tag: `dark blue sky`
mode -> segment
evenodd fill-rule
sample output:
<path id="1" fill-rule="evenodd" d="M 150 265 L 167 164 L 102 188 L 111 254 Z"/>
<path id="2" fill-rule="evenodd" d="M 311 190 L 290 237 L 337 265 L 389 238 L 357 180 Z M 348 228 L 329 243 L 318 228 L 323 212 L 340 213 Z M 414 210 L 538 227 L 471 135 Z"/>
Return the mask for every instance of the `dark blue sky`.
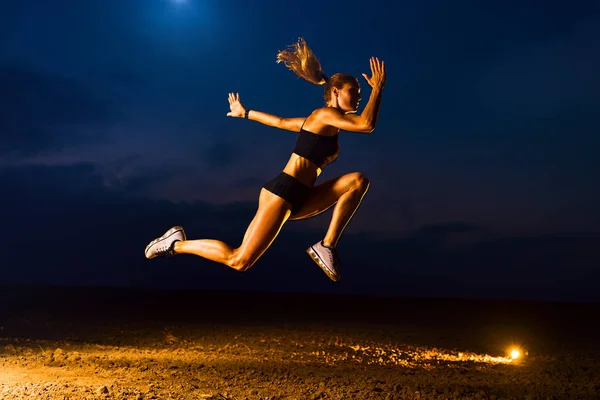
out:
<path id="1" fill-rule="evenodd" d="M 388 77 L 378 125 L 372 135 L 343 133 L 341 157 L 324 172 L 322 179 L 353 171 L 362 171 L 371 179 L 371 189 L 345 233 L 400 240 L 432 225 L 462 232 L 466 226 L 498 236 L 593 235 L 600 232 L 600 165 L 597 154 L 600 143 L 600 2 L 512 2 L 445 1 L 385 3 L 381 1 L 314 2 L 182 0 L 146 0 L 36 1 L 24 0 L 0 5 L 0 140 L 0 164 L 3 187 L 14 191 L 0 203 L 13 210 L 1 225 L 6 233 L 14 222 L 35 230 L 38 241 L 48 240 L 56 228 L 47 216 L 63 213 L 62 221 L 75 217 L 75 226 L 95 241 L 101 235 L 90 204 L 110 197 L 112 204 L 169 204 L 175 211 L 182 200 L 209 210 L 231 210 L 222 217 L 229 221 L 240 203 L 248 204 L 248 212 L 231 225 L 206 224 L 183 212 L 158 223 L 138 215 L 144 225 L 131 244 L 121 243 L 118 252 L 139 255 L 147 242 L 173 225 L 195 220 L 194 237 L 214 237 L 222 234 L 241 235 L 251 217 L 260 186 L 281 171 L 294 145 L 295 134 L 228 117 L 227 92 L 239 92 L 246 107 L 290 117 L 305 116 L 322 104 L 322 88 L 301 80 L 276 61 L 276 52 L 304 36 L 328 74 L 347 72 L 360 76 L 364 98 L 370 91 L 360 74 L 367 71 L 371 55 L 385 60 Z M 289 226 L 290 232 L 324 233 L 329 215 Z M 124 220 L 126 214 L 103 215 L 101 225 L 117 230 L 134 222 Z M 13 247 L 14 263 L 30 264 Z M 32 216 L 31 208 L 46 209 L 44 218 Z M 84 193 L 85 205 L 74 200 Z"/>

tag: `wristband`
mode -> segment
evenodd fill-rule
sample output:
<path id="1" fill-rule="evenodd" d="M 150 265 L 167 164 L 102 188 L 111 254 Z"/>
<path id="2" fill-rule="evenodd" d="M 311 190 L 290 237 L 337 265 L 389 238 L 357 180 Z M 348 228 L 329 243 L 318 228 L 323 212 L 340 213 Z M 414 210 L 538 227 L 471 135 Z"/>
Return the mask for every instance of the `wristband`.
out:
<path id="1" fill-rule="evenodd" d="M 248 119 L 248 116 L 250 111 L 248 108 L 245 112 L 244 117 L 246 119 Z"/>

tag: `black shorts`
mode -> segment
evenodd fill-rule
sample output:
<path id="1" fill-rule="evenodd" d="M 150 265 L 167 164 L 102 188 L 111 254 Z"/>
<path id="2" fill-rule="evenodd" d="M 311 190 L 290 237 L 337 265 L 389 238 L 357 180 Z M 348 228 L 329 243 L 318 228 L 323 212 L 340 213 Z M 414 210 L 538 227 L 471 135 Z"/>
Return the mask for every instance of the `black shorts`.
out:
<path id="1" fill-rule="evenodd" d="M 291 212 L 292 215 L 296 214 L 302 207 L 308 199 L 312 188 L 305 185 L 293 177 L 283 172 L 281 172 L 278 176 L 266 183 L 263 187 L 270 192 L 282 198 L 291 204 L 292 207 Z"/>

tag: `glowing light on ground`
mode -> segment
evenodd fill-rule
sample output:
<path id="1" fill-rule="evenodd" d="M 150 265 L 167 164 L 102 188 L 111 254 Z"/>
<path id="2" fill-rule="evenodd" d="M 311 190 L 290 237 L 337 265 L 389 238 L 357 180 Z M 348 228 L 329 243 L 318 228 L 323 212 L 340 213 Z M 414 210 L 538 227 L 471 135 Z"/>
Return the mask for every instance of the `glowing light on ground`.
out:
<path id="1" fill-rule="evenodd" d="M 520 357 L 521 354 L 519 350 L 517 349 L 512 349 L 510 353 L 510 355 L 512 359 L 516 359 Z"/>
<path id="2" fill-rule="evenodd" d="M 338 345 L 336 351 L 328 352 L 323 350 L 310 353 L 322 359 L 327 363 L 331 365 L 343 362 L 348 362 L 372 365 L 393 366 L 430 369 L 428 368 L 458 366 L 465 363 L 484 364 L 511 364 L 514 359 L 507 357 L 497 357 L 489 355 L 469 352 L 462 352 L 444 349 L 408 346 L 384 346 L 372 345 L 366 346 L 359 344 Z"/>

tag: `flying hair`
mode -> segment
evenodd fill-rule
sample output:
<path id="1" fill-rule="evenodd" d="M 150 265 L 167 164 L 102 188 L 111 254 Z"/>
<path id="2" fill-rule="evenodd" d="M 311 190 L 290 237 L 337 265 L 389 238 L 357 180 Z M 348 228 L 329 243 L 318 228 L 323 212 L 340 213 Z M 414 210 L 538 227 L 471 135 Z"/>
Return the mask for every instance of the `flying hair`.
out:
<path id="1" fill-rule="evenodd" d="M 320 86 L 325 84 L 323 96 L 326 106 L 331 100 L 331 88 L 342 89 L 346 83 L 353 84 L 358 84 L 358 79 L 352 75 L 340 72 L 328 77 L 323 70 L 319 61 L 303 38 L 299 38 L 297 43 L 291 44 L 285 51 L 280 51 L 277 55 L 277 63 L 283 62 L 285 66 L 292 70 L 301 78 Z"/>
<path id="2" fill-rule="evenodd" d="M 328 79 L 326 74 L 325 74 L 319 61 L 307 44 L 303 38 L 299 38 L 297 42 L 288 46 L 286 50 L 280 51 L 277 56 L 277 63 L 283 62 L 285 66 L 302 78 L 316 85 L 324 85 Z"/>

